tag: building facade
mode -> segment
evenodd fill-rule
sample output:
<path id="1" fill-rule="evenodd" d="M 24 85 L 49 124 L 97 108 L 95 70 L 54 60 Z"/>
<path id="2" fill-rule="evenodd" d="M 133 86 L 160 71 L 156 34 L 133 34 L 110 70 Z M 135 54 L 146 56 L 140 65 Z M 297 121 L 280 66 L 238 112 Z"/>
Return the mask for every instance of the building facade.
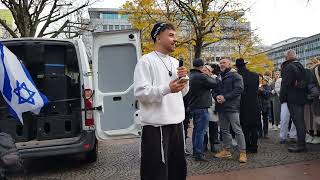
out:
<path id="1" fill-rule="evenodd" d="M 297 60 L 302 64 L 305 66 L 311 58 L 317 57 L 320 56 L 320 33 L 306 38 L 300 38 L 292 42 L 281 44 L 283 45 L 273 47 L 273 48 L 264 52 L 273 61 L 276 68 L 280 69 L 281 64 L 284 62 L 285 58 L 285 52 L 291 49 L 295 50 L 297 54 Z"/>
<path id="2" fill-rule="evenodd" d="M 89 8 L 88 10 L 90 19 L 89 20 L 88 19 L 90 28 L 94 30 L 95 32 L 108 31 L 122 30 L 127 29 L 131 29 L 132 27 L 131 23 L 128 20 L 128 15 L 124 13 L 121 9 L 107 8 Z M 92 36 L 91 32 L 85 32 L 83 35 L 82 39 L 86 45 L 87 50 L 89 57 L 91 57 L 92 41 Z"/>
<path id="3" fill-rule="evenodd" d="M 233 39 L 233 31 L 239 31 L 242 33 L 247 34 L 251 33 L 251 26 L 250 22 L 240 22 L 236 21 L 231 18 L 224 18 L 226 19 L 222 19 L 219 23 L 220 28 L 224 30 L 220 33 L 222 34 L 221 39 L 224 39 L 222 40 L 217 42 L 209 45 L 203 49 L 202 55 L 204 59 L 208 62 L 216 62 L 223 58 L 230 58 L 230 54 L 231 55 L 237 52 L 239 48 L 239 44 L 235 44 L 232 39 Z"/>

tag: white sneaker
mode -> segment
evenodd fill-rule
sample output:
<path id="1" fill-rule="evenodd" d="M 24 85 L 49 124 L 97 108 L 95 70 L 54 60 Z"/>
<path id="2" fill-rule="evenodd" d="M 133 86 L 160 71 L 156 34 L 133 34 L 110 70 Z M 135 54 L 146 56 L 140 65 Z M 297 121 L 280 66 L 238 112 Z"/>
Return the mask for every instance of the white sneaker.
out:
<path id="1" fill-rule="evenodd" d="M 237 143 L 235 139 L 232 139 L 232 146 L 237 146 Z"/>
<path id="2" fill-rule="evenodd" d="M 312 143 L 312 142 L 314 138 L 308 134 L 306 134 L 306 143 Z"/>
<path id="3" fill-rule="evenodd" d="M 320 144 L 320 137 L 314 137 L 311 143 L 314 144 Z"/>
<path id="4" fill-rule="evenodd" d="M 276 131 L 278 130 L 278 127 L 275 125 L 273 125 L 271 130 Z"/>

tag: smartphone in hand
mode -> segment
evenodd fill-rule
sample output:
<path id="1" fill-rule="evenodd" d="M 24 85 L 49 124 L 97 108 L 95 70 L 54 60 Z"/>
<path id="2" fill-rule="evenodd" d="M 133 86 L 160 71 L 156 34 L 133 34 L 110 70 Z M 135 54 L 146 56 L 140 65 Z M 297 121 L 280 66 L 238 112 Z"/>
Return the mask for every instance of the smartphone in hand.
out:
<path id="1" fill-rule="evenodd" d="M 189 81 L 189 77 L 187 76 L 185 77 L 180 77 L 178 81 L 178 83 L 184 83 L 188 81 Z"/>

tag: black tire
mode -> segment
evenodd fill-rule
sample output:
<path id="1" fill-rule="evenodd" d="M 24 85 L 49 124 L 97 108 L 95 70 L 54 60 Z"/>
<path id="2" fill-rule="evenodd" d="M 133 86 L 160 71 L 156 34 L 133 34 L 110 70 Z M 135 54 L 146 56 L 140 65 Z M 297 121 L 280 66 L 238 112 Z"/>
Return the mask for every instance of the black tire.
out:
<path id="1" fill-rule="evenodd" d="M 95 140 L 94 148 L 90 151 L 85 153 L 84 157 L 84 161 L 87 163 L 92 163 L 96 162 L 98 155 L 98 142 L 99 141 Z"/>

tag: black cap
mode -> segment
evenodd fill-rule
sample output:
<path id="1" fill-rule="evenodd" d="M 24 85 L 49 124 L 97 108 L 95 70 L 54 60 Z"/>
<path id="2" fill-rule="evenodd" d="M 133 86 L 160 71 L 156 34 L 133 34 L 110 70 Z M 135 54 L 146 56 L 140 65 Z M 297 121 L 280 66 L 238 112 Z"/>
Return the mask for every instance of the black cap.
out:
<path id="1" fill-rule="evenodd" d="M 193 66 L 195 67 L 199 67 L 204 66 L 204 64 L 203 60 L 199 58 L 200 59 L 195 59 L 193 62 Z"/>
<path id="2" fill-rule="evenodd" d="M 245 62 L 243 58 L 238 58 L 237 60 L 236 58 L 236 62 L 235 66 L 240 67 L 244 66 L 249 62 Z"/>

